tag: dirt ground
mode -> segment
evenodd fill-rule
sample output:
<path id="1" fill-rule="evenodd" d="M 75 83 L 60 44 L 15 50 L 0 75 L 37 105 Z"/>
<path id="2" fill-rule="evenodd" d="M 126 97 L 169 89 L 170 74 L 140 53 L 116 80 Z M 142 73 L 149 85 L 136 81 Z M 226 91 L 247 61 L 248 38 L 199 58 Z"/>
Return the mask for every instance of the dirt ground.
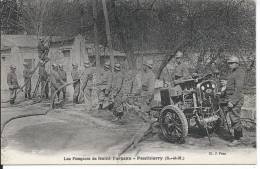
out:
<path id="1" fill-rule="evenodd" d="M 132 114 L 126 114 L 120 122 L 112 122 L 113 114 L 108 111 L 96 111 L 86 112 L 83 105 L 73 105 L 69 103 L 62 108 L 51 110 L 47 115 L 27 117 L 14 120 L 7 125 L 3 131 L 1 140 L 3 157 L 10 158 L 7 154 L 13 151 L 27 154 L 45 156 L 63 154 L 69 152 L 73 152 L 77 154 L 100 154 L 117 155 L 129 141 L 140 129 L 145 124 L 138 117 Z M 199 152 L 208 153 L 217 151 L 230 152 L 234 152 L 238 151 L 243 153 L 245 152 L 256 153 L 256 148 L 253 148 L 251 143 L 255 141 L 255 131 L 245 131 L 244 138 L 244 144 L 238 147 L 228 147 L 230 138 L 225 130 L 219 134 L 214 133 L 211 137 L 212 145 L 210 145 L 207 137 L 199 132 L 196 128 L 191 128 L 184 144 L 174 144 L 166 142 L 160 139 L 157 134 L 148 135 L 145 140 L 140 143 L 134 148 L 128 150 L 124 155 L 135 156 L 145 154 L 171 153 Z M 49 109 L 49 105 L 45 100 L 44 102 L 30 105 L 33 101 L 25 101 L 12 107 L 7 104 L 2 104 L 1 111 L 1 129 L 4 122 L 12 117 L 23 114 L 33 114 L 43 112 Z"/>

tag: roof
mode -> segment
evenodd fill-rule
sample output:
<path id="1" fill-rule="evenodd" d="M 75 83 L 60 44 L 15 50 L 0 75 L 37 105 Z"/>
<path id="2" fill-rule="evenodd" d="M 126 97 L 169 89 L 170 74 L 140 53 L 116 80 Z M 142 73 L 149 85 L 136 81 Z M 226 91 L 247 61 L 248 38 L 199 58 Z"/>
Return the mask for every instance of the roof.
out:
<path id="1" fill-rule="evenodd" d="M 19 47 L 24 47 L 37 48 L 38 43 L 38 39 L 36 35 L 1 35 L 1 50 L 2 50 L 16 46 Z M 75 37 L 65 37 L 55 36 L 51 36 L 51 45 L 56 45 L 73 44 L 74 40 L 78 37 L 79 39 L 81 35 L 79 35 Z M 125 56 L 125 53 L 119 52 L 121 51 L 112 50 L 112 53 L 110 53 L 108 48 L 101 45 L 99 45 L 101 55 L 109 56 L 113 54 L 115 56 Z M 89 55 L 94 55 L 94 43 L 89 43 L 85 42 L 86 48 L 88 52 Z"/>
<path id="2" fill-rule="evenodd" d="M 99 45 L 99 48 L 101 55 L 105 56 L 109 56 L 113 54 L 115 56 L 126 56 L 125 53 L 119 51 L 113 50 L 111 51 L 113 52 L 109 52 L 109 48 L 105 47 L 101 45 Z M 94 52 L 94 43 L 86 43 L 86 47 L 89 55 L 93 55 L 91 56 L 95 55 Z"/>
<path id="3" fill-rule="evenodd" d="M 8 47 L 15 47 L 13 46 L 21 47 L 25 47 L 36 48 L 38 43 L 38 37 L 35 35 L 9 35 L 3 34 L 5 35 L 1 35 L 1 49 Z M 55 37 L 55 36 L 51 38 L 53 39 L 57 39 L 60 37 Z"/>

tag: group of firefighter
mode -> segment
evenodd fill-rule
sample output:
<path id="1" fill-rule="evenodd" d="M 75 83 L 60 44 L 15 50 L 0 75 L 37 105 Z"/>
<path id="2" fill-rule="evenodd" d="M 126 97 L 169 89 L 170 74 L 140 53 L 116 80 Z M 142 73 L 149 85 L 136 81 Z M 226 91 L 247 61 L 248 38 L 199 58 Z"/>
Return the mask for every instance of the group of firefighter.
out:
<path id="1" fill-rule="evenodd" d="M 126 98 L 125 94 L 130 93 L 134 93 L 144 99 L 138 100 L 141 108 L 149 106 L 149 105 L 153 99 L 156 78 L 153 72 L 153 60 L 147 60 L 143 65 L 141 70 L 133 76 L 129 77 L 130 72 L 122 71 L 120 63 L 116 63 L 112 68 L 110 62 L 105 62 L 103 70 L 99 73 L 101 77 L 97 77 L 97 70 L 93 63 L 89 62 L 90 61 L 84 63 L 84 70 L 79 70 L 79 66 L 76 64 L 72 64 L 72 70 L 71 75 L 73 82 L 74 93 L 73 94 L 73 103 L 76 104 L 80 103 L 81 93 L 83 91 L 84 100 L 89 110 L 97 108 L 98 109 L 103 109 L 109 107 L 110 103 L 113 103 L 114 112 L 123 112 L 121 105 Z M 212 69 L 212 74 L 217 78 L 220 84 L 219 90 L 221 96 L 227 103 L 223 110 L 230 115 L 232 128 L 234 129 L 234 138 L 230 146 L 235 146 L 241 144 L 241 138 L 243 137 L 242 126 L 240 119 L 241 113 L 241 108 L 243 104 L 243 97 L 242 90 L 244 86 L 244 81 L 245 73 L 240 66 L 238 57 L 233 55 L 228 58 L 227 62 L 231 71 L 225 80 L 219 78 L 219 69 Z M 49 84 L 50 82 L 51 98 L 57 89 L 58 89 L 67 82 L 67 75 L 63 68 L 63 65 L 52 64 L 52 69 L 49 75 L 45 69 L 45 62 L 41 61 L 39 67 L 39 75 L 41 86 L 41 93 L 42 97 L 48 98 L 49 88 Z M 182 52 L 178 51 L 175 56 L 176 63 L 172 75 L 172 79 L 176 80 L 189 77 L 190 75 L 187 64 L 184 63 Z M 10 103 L 14 104 L 17 90 L 19 86 L 15 71 L 16 67 L 11 65 L 7 78 L 7 82 L 9 86 L 10 94 Z M 25 98 L 31 99 L 31 71 L 28 64 L 24 64 L 24 68 L 23 75 L 25 84 Z M 65 101 L 66 96 L 66 87 L 65 87 L 57 93 L 58 99 L 61 92 Z M 115 114 L 115 120 L 120 120 L 120 115 Z M 95 94 L 99 101 L 95 103 L 93 98 Z M 115 111 L 117 108 L 121 109 Z"/>

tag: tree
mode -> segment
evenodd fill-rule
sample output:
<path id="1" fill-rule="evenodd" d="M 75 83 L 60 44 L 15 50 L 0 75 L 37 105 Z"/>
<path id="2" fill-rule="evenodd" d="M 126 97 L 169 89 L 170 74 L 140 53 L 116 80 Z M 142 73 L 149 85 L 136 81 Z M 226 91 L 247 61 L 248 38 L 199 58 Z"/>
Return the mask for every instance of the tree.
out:
<path id="1" fill-rule="evenodd" d="M 0 1 L 0 19 L 1 31 L 3 31 L 3 33 L 10 34 L 16 33 L 22 28 L 18 25 L 20 14 L 18 10 L 18 5 L 16 1 L 17 0 L 4 0 Z"/>

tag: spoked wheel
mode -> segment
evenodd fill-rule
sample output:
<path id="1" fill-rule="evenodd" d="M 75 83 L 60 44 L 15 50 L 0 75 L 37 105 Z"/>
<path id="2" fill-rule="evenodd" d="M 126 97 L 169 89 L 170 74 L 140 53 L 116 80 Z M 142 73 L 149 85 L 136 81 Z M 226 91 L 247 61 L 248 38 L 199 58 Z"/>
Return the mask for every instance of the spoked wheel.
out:
<path id="1" fill-rule="evenodd" d="M 188 133 L 188 125 L 187 120 L 183 112 L 179 109 L 175 107 L 171 107 L 171 108 L 163 110 L 159 115 L 159 121 L 161 132 L 159 135 L 161 139 L 165 140 L 172 143 L 184 143 L 186 137 Z"/>

